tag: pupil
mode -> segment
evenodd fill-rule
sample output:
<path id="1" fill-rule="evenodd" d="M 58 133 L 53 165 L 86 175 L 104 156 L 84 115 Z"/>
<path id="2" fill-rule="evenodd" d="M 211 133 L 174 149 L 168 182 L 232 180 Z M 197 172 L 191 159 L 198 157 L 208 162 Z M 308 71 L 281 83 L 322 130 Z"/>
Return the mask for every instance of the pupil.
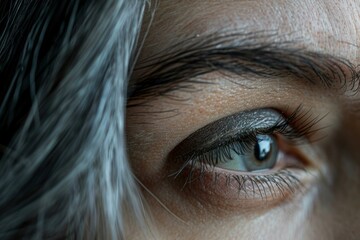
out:
<path id="1" fill-rule="evenodd" d="M 255 145 L 254 153 L 257 160 L 262 162 L 268 160 L 269 156 L 271 155 L 272 145 L 273 142 L 271 137 L 269 136 L 263 135 L 259 135 L 261 136 L 257 136 L 257 142 Z"/>

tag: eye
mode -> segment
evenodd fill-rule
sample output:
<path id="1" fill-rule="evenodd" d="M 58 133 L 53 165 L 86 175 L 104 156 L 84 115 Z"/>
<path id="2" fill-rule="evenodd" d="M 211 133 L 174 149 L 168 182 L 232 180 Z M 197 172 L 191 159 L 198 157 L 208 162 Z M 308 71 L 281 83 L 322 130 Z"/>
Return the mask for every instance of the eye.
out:
<path id="1" fill-rule="evenodd" d="M 267 169 L 271 169 L 275 165 L 278 158 L 279 153 L 279 149 L 276 140 L 273 136 L 269 135 L 260 135 L 260 134 L 256 136 L 254 143 L 251 143 L 247 151 L 240 152 L 233 149 L 230 150 L 229 157 L 230 160 L 224 159 L 214 166 L 221 168 L 237 171 L 254 171 Z"/>
<path id="2" fill-rule="evenodd" d="M 254 199 L 249 204 L 256 205 L 257 201 L 266 200 L 269 204 L 269 199 L 274 202 L 279 201 L 286 196 L 291 196 L 296 193 L 299 188 L 303 187 L 311 172 L 311 167 L 308 161 L 304 159 L 294 151 L 288 150 L 301 148 L 299 144 L 309 144 L 306 139 L 316 132 L 313 127 L 318 123 L 318 119 L 307 115 L 309 113 L 300 107 L 286 117 L 284 114 L 272 109 L 261 109 L 245 111 L 216 121 L 196 131 L 179 144 L 169 155 L 169 161 L 178 163 L 179 169 L 172 174 L 181 183 L 182 189 L 190 189 L 191 194 L 195 196 L 202 196 L 206 205 L 210 202 L 217 204 L 221 203 L 238 204 L 240 199 L 248 201 Z"/>

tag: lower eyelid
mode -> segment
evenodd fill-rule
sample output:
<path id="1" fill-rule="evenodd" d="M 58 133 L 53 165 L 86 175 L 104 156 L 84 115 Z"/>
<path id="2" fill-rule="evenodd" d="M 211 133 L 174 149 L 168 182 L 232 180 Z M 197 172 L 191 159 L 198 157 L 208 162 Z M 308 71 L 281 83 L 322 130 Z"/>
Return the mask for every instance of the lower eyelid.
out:
<path id="1" fill-rule="evenodd" d="M 302 194 L 312 185 L 311 183 L 314 178 L 314 174 L 309 170 L 304 170 L 296 168 L 289 168 L 282 170 L 258 174 L 235 174 L 227 172 L 219 172 L 215 170 L 198 168 L 194 169 L 186 169 L 178 176 L 176 181 L 181 187 L 183 193 L 194 198 L 203 205 L 210 208 L 220 209 L 238 214 L 245 212 L 254 213 L 258 210 L 265 210 L 288 201 L 300 194 Z"/>
<path id="2" fill-rule="evenodd" d="M 294 154 L 293 149 L 290 147 L 284 151 L 280 151 L 276 165 L 273 169 L 262 170 L 251 172 L 245 172 L 229 170 L 207 164 L 203 162 L 194 160 L 186 165 L 179 173 L 179 171 L 172 175 L 176 179 L 177 187 L 183 190 L 182 192 L 199 202 L 210 209 L 222 209 L 229 212 L 240 213 L 246 212 L 255 213 L 259 210 L 265 210 L 288 201 L 292 199 L 305 191 L 309 187 L 314 185 L 309 183 L 313 183 L 315 170 L 311 164 L 300 160 L 298 154 Z"/>

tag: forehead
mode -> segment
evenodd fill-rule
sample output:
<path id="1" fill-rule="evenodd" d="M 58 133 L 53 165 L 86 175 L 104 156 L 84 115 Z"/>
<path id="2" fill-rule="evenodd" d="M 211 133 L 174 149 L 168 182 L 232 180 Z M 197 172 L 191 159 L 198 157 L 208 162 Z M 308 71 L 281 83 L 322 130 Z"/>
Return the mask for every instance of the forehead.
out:
<path id="1" fill-rule="evenodd" d="M 309 50 L 318 51 L 346 58 L 356 62 L 360 61 L 359 47 L 360 41 L 360 2 L 355 0 L 343 1 L 311 0 L 296 1 L 264 0 L 225 0 L 221 1 L 209 0 L 165 0 L 159 0 L 150 30 L 148 34 L 145 47 L 152 46 L 144 49 L 143 55 L 152 55 L 165 49 L 175 43 L 193 36 L 222 31 L 242 30 L 246 32 L 267 31 L 276 31 L 279 37 L 279 41 L 292 41 L 301 47 L 305 47 Z M 145 23 L 149 22 L 149 14 Z"/>

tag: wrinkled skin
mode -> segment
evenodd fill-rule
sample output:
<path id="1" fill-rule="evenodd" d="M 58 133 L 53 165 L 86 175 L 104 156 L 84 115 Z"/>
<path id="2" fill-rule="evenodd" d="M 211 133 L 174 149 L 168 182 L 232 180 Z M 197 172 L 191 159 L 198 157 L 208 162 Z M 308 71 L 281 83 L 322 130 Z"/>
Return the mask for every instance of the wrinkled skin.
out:
<path id="1" fill-rule="evenodd" d="M 301 81 L 266 80 L 259 77 L 256 81 L 249 81 L 244 77 L 244 85 L 237 85 L 228 80 L 232 75 L 225 77 L 215 72 L 202 77 L 216 84 L 193 86 L 197 91 L 176 91 L 171 94 L 177 98 L 159 97 L 149 100 L 149 104 L 128 109 L 127 123 L 129 154 L 130 161 L 136 176 L 146 188 L 142 188 L 148 211 L 152 216 L 153 237 L 157 239 L 346 239 L 360 239 L 360 153 L 359 149 L 360 123 L 360 95 L 357 89 L 334 93 L 328 90 L 314 88 Z M 277 109 L 296 108 L 300 103 L 313 114 L 325 117 L 318 123 L 324 137 L 305 146 L 298 147 L 314 166 L 314 175 L 306 181 L 303 191 L 297 191 L 288 197 L 265 200 L 224 199 L 218 196 L 216 191 L 202 191 L 201 187 L 183 187 L 184 177 L 173 178 L 169 176 L 176 167 L 172 167 L 168 155 L 181 141 L 198 129 L 220 118 L 249 109 L 264 108 L 268 107 Z M 140 56 L 140 61 L 164 50 L 188 36 L 199 36 L 225 29 L 241 29 L 248 32 L 275 30 L 281 41 L 291 41 L 294 47 L 348 59 L 355 65 L 360 65 L 360 2 L 356 0 L 327 1 L 323 0 L 286 1 L 264 0 L 254 1 L 232 0 L 221 1 L 197 0 L 193 1 L 163 0 L 159 4 Z M 135 224 L 128 231 L 127 239 L 141 239 L 146 238 Z M 144 26 L 148 26 L 150 17 L 146 16 Z M 165 111 L 176 108 L 175 114 Z"/>

